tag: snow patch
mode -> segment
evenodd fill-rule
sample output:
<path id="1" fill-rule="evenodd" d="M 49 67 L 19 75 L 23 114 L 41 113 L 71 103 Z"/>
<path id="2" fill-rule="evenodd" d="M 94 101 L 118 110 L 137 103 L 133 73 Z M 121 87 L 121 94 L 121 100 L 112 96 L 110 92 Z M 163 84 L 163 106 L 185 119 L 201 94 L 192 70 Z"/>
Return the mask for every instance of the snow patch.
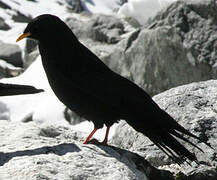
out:
<path id="1" fill-rule="evenodd" d="M 123 17 L 132 17 L 136 19 L 141 25 L 144 25 L 146 23 L 147 19 L 155 15 L 160 9 L 164 8 L 173 2 L 177 1 L 175 0 L 127 0 L 129 1 L 122 6 L 121 6 L 118 12 L 119 15 Z"/>

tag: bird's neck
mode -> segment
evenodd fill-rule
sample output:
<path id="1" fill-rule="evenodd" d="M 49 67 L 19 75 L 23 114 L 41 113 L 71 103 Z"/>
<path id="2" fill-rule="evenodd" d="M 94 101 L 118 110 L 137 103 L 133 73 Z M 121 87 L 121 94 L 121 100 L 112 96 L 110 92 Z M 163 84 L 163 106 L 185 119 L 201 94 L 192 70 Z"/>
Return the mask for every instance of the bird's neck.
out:
<path id="1" fill-rule="evenodd" d="M 73 45 L 70 41 L 63 41 L 65 42 L 46 43 L 40 42 L 39 46 L 39 50 L 42 58 L 42 63 L 46 72 L 47 73 L 54 72 L 54 68 L 57 72 L 62 68 L 66 68 L 72 72 L 73 73 L 79 72 L 79 68 L 82 68 L 84 61 L 80 58 L 78 56 L 79 53 L 75 52 L 77 51 L 76 47 L 74 50 L 74 46 L 78 43 L 74 42 L 73 41 Z M 70 50 L 67 50 L 66 46 L 67 47 L 71 47 Z M 48 68 L 52 67 L 52 71 Z"/>

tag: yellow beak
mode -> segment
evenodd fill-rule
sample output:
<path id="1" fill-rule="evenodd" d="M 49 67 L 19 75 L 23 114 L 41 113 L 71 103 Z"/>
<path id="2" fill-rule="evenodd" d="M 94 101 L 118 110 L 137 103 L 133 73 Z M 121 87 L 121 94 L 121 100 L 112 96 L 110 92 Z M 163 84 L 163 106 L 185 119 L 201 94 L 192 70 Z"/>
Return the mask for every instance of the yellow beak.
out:
<path id="1" fill-rule="evenodd" d="M 27 33 L 25 33 L 19 36 L 16 41 L 17 42 L 25 38 L 30 36 L 32 34 L 29 32 Z"/>

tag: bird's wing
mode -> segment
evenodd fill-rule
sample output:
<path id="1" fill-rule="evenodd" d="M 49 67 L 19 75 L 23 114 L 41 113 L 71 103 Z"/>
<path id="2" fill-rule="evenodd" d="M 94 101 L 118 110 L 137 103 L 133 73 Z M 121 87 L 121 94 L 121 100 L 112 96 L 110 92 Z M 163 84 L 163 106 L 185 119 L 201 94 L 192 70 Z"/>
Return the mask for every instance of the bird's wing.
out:
<path id="1" fill-rule="evenodd" d="M 138 86 L 129 80 L 125 78 L 114 72 L 110 69 L 94 54 L 91 51 L 81 44 L 80 44 L 79 52 L 76 52 L 76 58 L 75 56 L 71 58 L 72 60 L 68 62 L 68 70 L 64 67 L 63 67 L 65 71 L 63 79 L 69 79 L 66 81 L 71 83 L 85 93 L 95 97 L 96 101 L 105 103 L 114 108 L 122 113 L 129 113 L 127 112 L 138 113 L 145 112 L 145 109 L 149 109 L 154 107 L 158 107 L 147 93 Z M 76 71 L 75 66 L 77 69 Z"/>

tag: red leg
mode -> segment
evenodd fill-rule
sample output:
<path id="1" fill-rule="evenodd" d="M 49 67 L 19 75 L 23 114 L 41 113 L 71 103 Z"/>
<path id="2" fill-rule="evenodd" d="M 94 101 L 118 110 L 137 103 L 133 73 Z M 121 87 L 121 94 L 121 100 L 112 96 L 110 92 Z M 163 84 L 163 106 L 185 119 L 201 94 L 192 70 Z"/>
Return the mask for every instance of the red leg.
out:
<path id="1" fill-rule="evenodd" d="M 86 139 L 83 144 L 87 144 L 91 138 L 98 129 L 94 128 L 94 129 L 89 135 Z"/>
<path id="2" fill-rule="evenodd" d="M 110 128 L 110 126 L 108 126 L 106 130 L 105 138 L 102 143 L 103 145 L 107 145 L 109 132 Z"/>

